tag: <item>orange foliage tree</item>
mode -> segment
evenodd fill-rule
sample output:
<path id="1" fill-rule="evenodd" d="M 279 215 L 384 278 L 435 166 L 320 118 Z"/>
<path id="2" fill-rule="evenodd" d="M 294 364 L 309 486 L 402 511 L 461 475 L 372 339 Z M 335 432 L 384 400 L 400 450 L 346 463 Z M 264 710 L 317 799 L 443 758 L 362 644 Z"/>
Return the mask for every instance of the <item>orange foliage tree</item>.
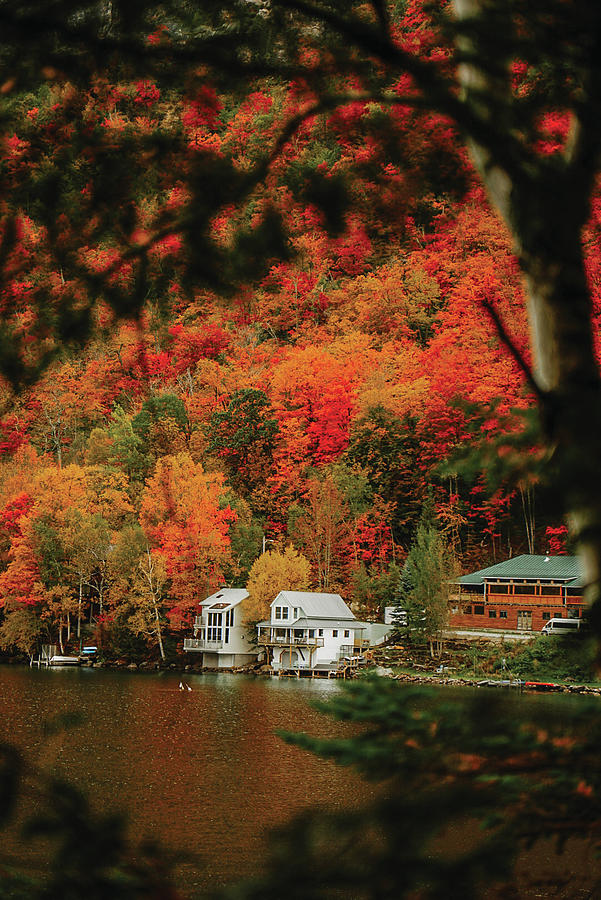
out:
<path id="1" fill-rule="evenodd" d="M 223 579 L 222 567 L 227 557 L 230 545 L 229 530 L 231 524 L 236 521 L 236 514 L 224 500 L 224 476 L 220 473 L 208 473 L 186 453 L 159 458 L 154 473 L 147 483 L 141 501 L 140 522 L 152 547 L 160 550 L 165 557 L 167 574 L 170 580 L 169 592 L 173 601 L 169 614 L 172 625 L 177 627 L 189 622 L 191 612 L 202 597 L 208 595 Z"/>

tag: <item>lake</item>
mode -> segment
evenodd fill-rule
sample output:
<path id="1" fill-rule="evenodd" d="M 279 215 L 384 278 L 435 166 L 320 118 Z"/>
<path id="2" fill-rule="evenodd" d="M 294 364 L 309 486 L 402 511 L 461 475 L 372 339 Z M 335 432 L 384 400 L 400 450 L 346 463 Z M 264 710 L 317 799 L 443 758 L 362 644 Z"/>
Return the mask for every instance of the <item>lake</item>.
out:
<path id="1" fill-rule="evenodd" d="M 0 666 L 0 738 L 18 744 L 32 760 L 86 789 L 96 809 L 126 809 L 134 837 L 156 836 L 166 847 L 202 855 L 203 863 L 188 861 L 179 868 L 179 882 L 191 894 L 259 871 L 265 833 L 308 805 L 347 806 L 369 796 L 372 789 L 349 771 L 284 743 L 274 732 L 278 729 L 305 731 L 323 736 L 339 735 L 345 728 L 312 708 L 312 701 L 326 701 L 342 688 L 337 681 L 261 678 L 223 673 L 185 675 L 192 691 L 179 691 L 180 673 L 141 674 L 93 668 L 34 669 Z M 43 732 L 44 722 L 74 711 L 82 712 L 82 722 L 49 738 Z"/>
<path id="2" fill-rule="evenodd" d="M 370 797 L 374 789 L 351 772 L 284 743 L 274 732 L 281 729 L 332 737 L 344 733 L 347 727 L 312 709 L 311 702 L 329 700 L 343 688 L 338 681 L 261 678 L 223 673 L 185 675 L 192 691 L 179 691 L 180 674 L 167 672 L 150 674 L 83 668 L 43 669 L 0 666 L 0 740 L 9 740 L 22 748 L 30 759 L 86 789 L 96 810 L 127 810 L 136 843 L 145 836 L 155 836 L 167 848 L 195 855 L 178 866 L 177 880 L 187 897 L 259 873 L 265 849 L 265 833 L 308 806 L 350 807 Z M 522 854 L 517 868 L 520 898 L 590 898 L 590 881 L 601 876 L 601 868 L 587 842 L 569 843 L 565 854 L 558 856 L 549 842 L 539 841 L 531 851 Z M 43 723 L 76 710 L 83 714 L 81 725 L 44 737 Z M 518 706 L 544 703 L 556 714 L 580 698 L 522 697 L 514 697 Z M 36 868 L 40 862 L 32 846 L 5 842 L 2 849 Z M 478 833 L 477 825 L 447 835 L 448 844 L 460 849 Z"/>

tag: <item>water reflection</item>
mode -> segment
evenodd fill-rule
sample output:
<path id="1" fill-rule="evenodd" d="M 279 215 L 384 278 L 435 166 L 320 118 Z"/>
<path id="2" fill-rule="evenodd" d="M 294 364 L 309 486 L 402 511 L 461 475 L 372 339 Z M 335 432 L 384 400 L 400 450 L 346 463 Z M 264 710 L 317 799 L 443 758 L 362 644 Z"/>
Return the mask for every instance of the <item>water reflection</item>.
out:
<path id="1" fill-rule="evenodd" d="M 258 870 L 264 829 L 275 826 L 306 805 L 345 806 L 367 796 L 370 789 L 351 773 L 287 745 L 274 735 L 276 729 L 305 730 L 322 736 L 340 734 L 345 727 L 318 714 L 309 704 L 315 700 L 325 700 L 340 689 L 336 682 L 253 678 L 223 673 L 189 676 L 190 692 L 179 690 L 179 674 L 145 675 L 87 669 L 0 669 L 0 735 L 24 748 L 29 755 L 87 789 L 96 807 L 127 809 L 135 836 L 158 835 L 167 846 L 203 855 L 204 869 L 190 861 L 181 868 L 186 887 L 216 885 Z M 81 710 L 82 725 L 45 739 L 41 725 L 51 717 Z"/>

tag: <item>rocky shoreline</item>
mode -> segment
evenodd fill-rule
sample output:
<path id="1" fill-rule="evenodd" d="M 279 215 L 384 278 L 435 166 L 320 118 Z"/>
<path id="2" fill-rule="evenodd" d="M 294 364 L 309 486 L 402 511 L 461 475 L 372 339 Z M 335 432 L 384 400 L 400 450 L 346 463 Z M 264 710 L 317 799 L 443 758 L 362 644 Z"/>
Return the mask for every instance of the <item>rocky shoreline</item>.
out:
<path id="1" fill-rule="evenodd" d="M 524 692 L 541 693 L 571 693 L 596 695 L 601 696 L 601 685 L 597 687 L 589 685 L 531 681 L 516 679 L 506 679 L 502 680 L 455 677 L 435 674 L 431 675 L 403 673 L 396 673 L 392 670 L 377 666 L 374 674 L 410 684 L 421 684 L 441 686 L 483 688 L 481 687 L 511 689 Z"/>
<path id="2" fill-rule="evenodd" d="M 352 673 L 349 677 L 363 677 L 368 674 L 409 684 L 453 687 L 460 688 L 499 688 L 531 693 L 557 693 L 594 695 L 601 696 L 601 685 L 597 686 L 511 679 L 472 678 L 453 676 L 443 673 L 406 672 L 400 673 L 386 666 L 376 665 L 361 670 L 360 674 Z M 98 661 L 83 663 L 82 667 L 145 673 L 170 672 L 182 674 L 241 674 L 264 677 L 271 677 L 275 671 L 267 664 L 249 664 L 229 669 L 217 669 L 196 664 L 171 662 L 145 661 L 137 663 L 121 659 L 110 661 Z M 17 665 L 30 665 L 27 661 L 15 657 L 1 660 L 0 664 Z"/>

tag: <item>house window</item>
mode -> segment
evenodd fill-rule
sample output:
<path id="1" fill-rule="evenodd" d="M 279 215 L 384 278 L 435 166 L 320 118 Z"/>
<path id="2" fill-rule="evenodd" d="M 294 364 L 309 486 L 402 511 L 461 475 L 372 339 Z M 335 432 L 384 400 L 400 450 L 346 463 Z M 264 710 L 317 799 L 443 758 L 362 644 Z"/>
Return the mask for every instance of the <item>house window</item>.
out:
<path id="1" fill-rule="evenodd" d="M 208 612 L 207 637 L 207 641 L 220 641 L 222 638 L 222 613 L 214 613 Z"/>
<path id="2" fill-rule="evenodd" d="M 319 629 L 318 631 L 318 635 L 319 637 L 323 637 L 324 632 L 323 629 Z"/>
<path id="3" fill-rule="evenodd" d="M 334 638 L 338 637 L 338 630 L 334 628 L 332 634 Z"/>
<path id="4" fill-rule="evenodd" d="M 509 592 L 509 585 L 505 584 L 499 584 L 489 583 L 488 588 L 490 593 L 499 594 L 501 593 L 506 594 Z"/>
<path id="5" fill-rule="evenodd" d="M 484 605 L 475 605 L 474 608 L 474 614 L 477 615 L 484 615 L 485 609 Z"/>
<path id="6" fill-rule="evenodd" d="M 315 629 L 309 629 L 308 634 L 309 639 L 314 639 L 315 635 Z"/>
<path id="7" fill-rule="evenodd" d="M 345 630 L 344 632 L 344 636 L 345 638 L 349 638 L 350 636 L 350 630 Z"/>
<path id="8" fill-rule="evenodd" d="M 561 596 L 562 590 L 561 586 L 549 585 L 541 585 L 541 594 L 549 596 Z"/>
<path id="9" fill-rule="evenodd" d="M 463 608 L 463 610 L 464 614 L 469 615 L 473 614 L 472 613 L 472 608 L 471 606 L 467 606 Z"/>
<path id="10" fill-rule="evenodd" d="M 276 620 L 288 620 L 289 608 L 287 607 L 283 607 L 275 606 L 275 616 Z"/>
<path id="11" fill-rule="evenodd" d="M 519 595 L 533 595 L 537 593 L 537 586 L 533 584 L 515 584 L 514 587 L 514 594 Z"/>
<path id="12" fill-rule="evenodd" d="M 496 618 L 497 616 L 497 614 L 496 610 L 489 610 L 488 613 L 489 618 Z"/>
<path id="13" fill-rule="evenodd" d="M 507 619 L 507 611 L 505 610 L 500 610 L 499 613 L 499 618 L 502 618 Z"/>
<path id="14" fill-rule="evenodd" d="M 293 612 L 294 618 L 297 618 L 298 616 L 298 608 L 294 608 Z"/>
<path id="15" fill-rule="evenodd" d="M 547 611 L 543 611 L 542 613 L 542 617 L 543 621 L 546 621 L 550 619 L 550 613 Z"/>
<path id="16" fill-rule="evenodd" d="M 556 612 L 554 616 L 554 618 L 562 618 L 562 613 L 560 612 Z"/>

